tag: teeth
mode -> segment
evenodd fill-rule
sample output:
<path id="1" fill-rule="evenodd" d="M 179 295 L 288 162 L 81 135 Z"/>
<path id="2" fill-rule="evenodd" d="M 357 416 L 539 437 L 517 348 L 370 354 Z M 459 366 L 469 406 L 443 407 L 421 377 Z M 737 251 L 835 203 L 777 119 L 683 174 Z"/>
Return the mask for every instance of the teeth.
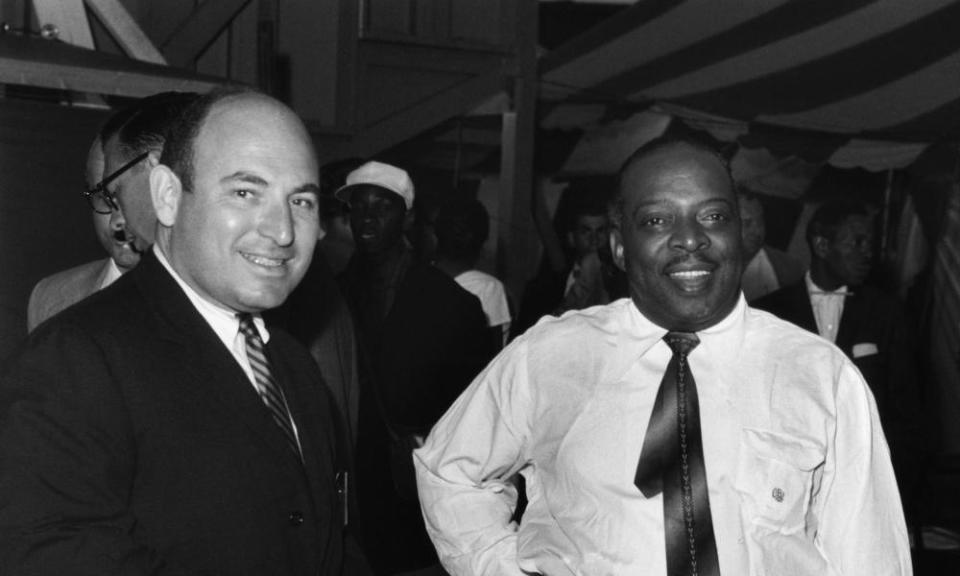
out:
<path id="1" fill-rule="evenodd" d="M 249 261 L 261 266 L 270 267 L 277 267 L 281 266 L 285 263 L 285 259 L 277 259 L 260 256 L 244 253 L 242 253 L 242 256 Z"/>
<path id="2" fill-rule="evenodd" d="M 709 272 L 704 270 L 693 270 L 689 271 L 683 271 L 675 272 L 671 273 L 671 276 L 682 278 L 695 278 L 709 275 Z"/>

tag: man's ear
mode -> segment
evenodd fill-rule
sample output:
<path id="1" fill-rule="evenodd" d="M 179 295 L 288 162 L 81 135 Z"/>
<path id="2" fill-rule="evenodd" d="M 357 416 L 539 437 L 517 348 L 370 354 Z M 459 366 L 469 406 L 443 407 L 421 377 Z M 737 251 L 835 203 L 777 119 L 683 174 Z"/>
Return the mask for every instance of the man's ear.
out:
<path id="1" fill-rule="evenodd" d="M 623 239 L 620 231 L 618 227 L 613 227 L 611 230 L 609 239 L 612 257 L 615 264 L 620 270 L 625 272 L 625 261 Z"/>
<path id="2" fill-rule="evenodd" d="M 826 237 L 817 235 L 813 237 L 813 241 L 812 243 L 814 255 L 821 259 L 826 259 L 829 249 L 829 241 Z"/>
<path id="3" fill-rule="evenodd" d="M 415 213 L 412 207 L 404 212 L 403 225 L 402 231 L 406 233 L 413 229 L 414 222 L 415 218 Z"/>
<path id="4" fill-rule="evenodd" d="M 177 175 L 166 165 L 158 164 L 151 171 L 149 179 L 152 203 L 158 220 L 162 226 L 171 227 L 175 224 L 183 191 L 181 182 Z"/>

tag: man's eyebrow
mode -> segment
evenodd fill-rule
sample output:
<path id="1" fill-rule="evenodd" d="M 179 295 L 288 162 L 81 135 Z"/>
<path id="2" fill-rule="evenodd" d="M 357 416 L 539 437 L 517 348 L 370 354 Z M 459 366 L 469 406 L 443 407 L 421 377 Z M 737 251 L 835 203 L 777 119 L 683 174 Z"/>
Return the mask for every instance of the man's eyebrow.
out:
<path id="1" fill-rule="evenodd" d="M 266 186 L 270 183 L 262 177 L 252 173 L 244 171 L 238 171 L 220 179 L 220 183 L 227 183 L 237 181 L 262 186 Z M 320 196 L 320 185 L 310 182 L 297 187 L 293 193 L 313 193 Z"/>
<path id="2" fill-rule="evenodd" d="M 300 186 L 295 189 L 293 193 L 312 193 L 320 197 L 321 190 L 320 186 L 314 183 L 308 183 Z"/>
<path id="3" fill-rule="evenodd" d="M 244 171 L 238 171 L 220 179 L 220 183 L 227 183 L 233 181 L 237 181 L 264 186 L 268 184 L 265 179 L 252 173 Z"/>

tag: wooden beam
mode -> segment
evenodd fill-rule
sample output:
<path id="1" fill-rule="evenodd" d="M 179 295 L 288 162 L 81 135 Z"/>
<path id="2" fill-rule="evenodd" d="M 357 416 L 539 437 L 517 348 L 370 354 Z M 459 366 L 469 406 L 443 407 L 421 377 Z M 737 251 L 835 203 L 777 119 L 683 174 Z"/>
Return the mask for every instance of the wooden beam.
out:
<path id="1" fill-rule="evenodd" d="M 162 44 L 163 52 L 172 66 L 188 67 L 219 35 L 231 22 L 241 10 L 249 4 L 250 0 L 209 0 L 199 5 L 186 22 Z"/>
<path id="2" fill-rule="evenodd" d="M 85 48 L 95 49 L 92 34 L 82 0 L 33 0 L 34 7 L 39 25 L 54 25 L 59 30 L 58 39 L 64 42 Z"/>
<path id="3" fill-rule="evenodd" d="M 123 56 L 109 54 L 81 48 L 64 43 L 14 35 L 0 35 L 0 83 L 14 84 L 75 91 L 91 94 L 103 94 L 133 97 L 142 97 L 161 91 L 172 90 L 206 92 L 219 85 L 227 83 L 225 79 L 202 75 L 159 65 L 140 62 Z"/>
<path id="4" fill-rule="evenodd" d="M 496 250 L 497 275 L 512 294 L 521 294 L 526 281 L 537 266 L 536 259 L 540 244 L 532 218 L 534 175 L 534 156 L 536 125 L 536 107 L 538 88 L 536 47 L 537 29 L 537 0 L 518 0 L 515 8 L 517 33 L 515 46 L 518 71 L 513 84 L 512 111 L 503 113 L 499 214 L 500 222 Z"/>
<path id="5" fill-rule="evenodd" d="M 352 154 L 359 157 L 367 157 L 375 154 L 425 131 L 452 117 L 463 114 L 503 88 L 503 73 L 499 68 L 489 73 L 468 80 L 420 102 L 414 106 L 383 120 L 363 128 L 354 140 L 352 147 Z"/>
<path id="6" fill-rule="evenodd" d="M 111 70 L 65 65 L 49 62 L 34 62 L 15 59 L 0 55 L 0 83 L 16 84 L 89 93 L 140 98 L 164 91 L 183 91 L 208 92 L 220 83 L 173 76 L 168 77 L 133 71 Z"/>
<path id="7" fill-rule="evenodd" d="M 166 64 L 166 60 L 119 0 L 86 0 L 86 3 L 130 58 L 157 64 Z"/>

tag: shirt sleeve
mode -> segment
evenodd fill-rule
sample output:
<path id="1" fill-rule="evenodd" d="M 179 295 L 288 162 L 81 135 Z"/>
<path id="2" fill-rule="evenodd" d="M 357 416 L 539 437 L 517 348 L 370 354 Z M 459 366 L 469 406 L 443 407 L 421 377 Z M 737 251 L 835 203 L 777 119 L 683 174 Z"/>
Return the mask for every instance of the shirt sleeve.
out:
<path id="1" fill-rule="evenodd" d="M 524 344 L 522 338 L 507 348 L 468 388 L 432 430 L 423 447 L 414 452 L 420 499 L 427 528 L 443 565 L 454 576 L 479 575 L 523 575 L 517 561 L 517 526 L 511 520 L 517 501 L 517 492 L 509 479 L 528 462 L 525 453 L 528 434 L 528 413 L 532 404 L 529 397 Z"/>
<path id="2" fill-rule="evenodd" d="M 837 415 L 833 457 L 827 459 L 822 490 L 817 506 L 821 520 L 816 540 L 825 557 L 839 575 L 894 575 L 909 576 L 912 572 L 909 545 L 904 517 L 888 450 L 873 397 L 856 368 L 845 362 L 840 371 L 837 387 Z"/>

